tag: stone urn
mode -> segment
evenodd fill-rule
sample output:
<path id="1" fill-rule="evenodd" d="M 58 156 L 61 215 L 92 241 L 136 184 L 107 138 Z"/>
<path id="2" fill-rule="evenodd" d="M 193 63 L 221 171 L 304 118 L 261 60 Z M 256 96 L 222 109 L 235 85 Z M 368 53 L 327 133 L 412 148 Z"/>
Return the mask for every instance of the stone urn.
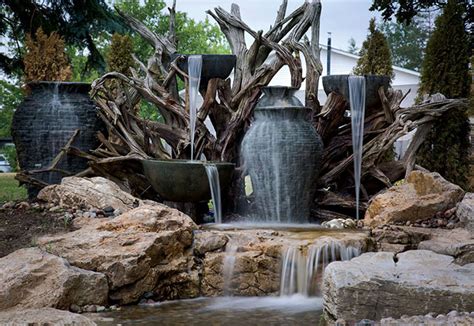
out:
<path id="1" fill-rule="evenodd" d="M 311 203 L 314 193 L 323 147 L 322 140 L 308 119 L 311 110 L 305 107 L 295 96 L 296 88 L 282 87 L 263 87 L 263 95 L 258 102 L 254 110 L 254 119 L 242 142 L 243 169 L 250 176 L 257 209 L 254 216 L 257 221 L 280 223 L 303 223 L 308 222 Z"/>
<path id="2" fill-rule="evenodd" d="M 22 171 L 38 170 L 47 168 L 74 134 L 75 130 L 79 129 L 79 133 L 71 145 L 84 151 L 88 151 L 97 147 L 99 143 L 96 135 L 99 130 L 106 129 L 98 116 L 96 108 L 89 96 L 90 84 L 70 82 L 33 82 L 28 84 L 29 94 L 14 113 L 12 124 L 12 136 L 16 147 L 19 166 Z M 73 156 L 65 156 L 55 168 L 73 173 L 80 172 L 88 167 L 87 160 Z M 33 175 L 35 178 L 50 184 L 59 183 L 64 175 L 58 172 L 44 172 Z M 30 186 L 28 190 L 30 197 L 36 196 L 38 190 Z"/>
<path id="3" fill-rule="evenodd" d="M 364 75 L 366 82 L 366 100 L 365 98 L 366 107 L 369 108 L 376 107 L 381 105 L 380 98 L 378 92 L 379 88 L 383 86 L 386 91 L 390 84 L 390 77 L 382 75 Z M 342 95 L 349 104 L 349 87 L 348 80 L 350 75 L 330 75 L 322 77 L 322 81 L 324 90 L 328 96 L 331 92 L 336 92 Z"/>

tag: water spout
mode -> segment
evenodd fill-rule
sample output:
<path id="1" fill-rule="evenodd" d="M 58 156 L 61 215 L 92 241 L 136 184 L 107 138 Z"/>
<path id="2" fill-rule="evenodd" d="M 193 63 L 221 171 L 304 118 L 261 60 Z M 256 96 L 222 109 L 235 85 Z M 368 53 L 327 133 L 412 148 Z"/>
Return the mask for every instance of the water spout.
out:
<path id="1" fill-rule="evenodd" d="M 188 58 L 188 64 L 189 86 L 189 99 L 190 129 L 191 156 L 191 160 L 195 159 L 194 158 L 194 145 L 195 131 L 197 115 L 198 110 L 197 105 L 199 93 L 199 88 L 201 79 L 202 63 L 202 55 L 190 55 Z"/>
<path id="2" fill-rule="evenodd" d="M 363 145 L 364 124 L 366 89 L 366 81 L 364 76 L 349 76 L 348 80 L 349 88 L 349 93 L 351 113 L 352 138 L 353 150 L 354 172 L 356 203 L 356 217 L 359 221 L 360 182 L 361 176 L 361 169 Z"/>
<path id="3" fill-rule="evenodd" d="M 211 163 L 204 165 L 205 167 L 209 182 L 214 209 L 215 223 L 222 223 L 222 215 L 221 198 L 221 194 L 219 177 L 219 173 L 216 165 Z"/>

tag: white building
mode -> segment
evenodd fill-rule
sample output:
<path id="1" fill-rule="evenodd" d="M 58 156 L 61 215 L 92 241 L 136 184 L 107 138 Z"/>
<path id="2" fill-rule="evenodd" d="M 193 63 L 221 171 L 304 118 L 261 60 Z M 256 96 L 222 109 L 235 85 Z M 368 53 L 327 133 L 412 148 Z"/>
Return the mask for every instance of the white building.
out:
<path id="1" fill-rule="evenodd" d="M 405 94 L 410 88 L 411 90 L 406 99 L 402 102 L 402 106 L 409 106 L 413 104 L 418 90 L 418 86 L 420 78 L 420 74 L 415 71 L 395 66 L 393 66 L 394 76 L 391 87 L 402 90 Z M 346 74 L 350 74 L 356 65 L 359 56 L 353 54 L 339 49 L 331 48 L 331 58 L 330 71 L 331 75 Z M 284 67 L 274 78 L 271 83 L 271 85 L 290 85 L 290 76 L 288 68 Z M 321 60 L 323 67 L 323 76 L 327 76 L 327 57 L 328 51 L 325 45 L 321 45 Z M 318 98 L 321 104 L 323 104 L 327 97 L 323 89 L 322 80 L 320 77 L 319 86 Z M 304 91 L 300 91 L 297 97 L 304 98 Z M 304 83 L 301 89 L 304 90 Z"/>

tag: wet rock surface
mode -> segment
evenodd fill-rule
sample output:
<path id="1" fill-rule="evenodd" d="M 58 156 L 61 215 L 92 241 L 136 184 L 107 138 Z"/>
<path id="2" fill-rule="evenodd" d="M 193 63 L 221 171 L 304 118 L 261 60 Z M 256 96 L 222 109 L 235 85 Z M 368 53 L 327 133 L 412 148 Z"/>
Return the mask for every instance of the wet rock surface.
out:
<path id="1" fill-rule="evenodd" d="M 372 244 L 367 232 L 333 231 L 325 229 L 304 230 L 294 231 L 259 229 L 255 230 L 228 230 L 218 232 L 229 238 L 226 247 L 216 252 L 208 252 L 202 260 L 202 281 L 201 288 L 203 296 L 230 295 L 249 296 L 278 295 L 280 290 L 282 257 L 285 248 L 292 246 L 303 252 L 307 252 L 310 245 L 320 245 L 333 242 L 337 245 L 357 247 L 362 252 L 372 249 Z M 233 273 L 226 270 L 231 264 L 233 268 Z"/>
<path id="2" fill-rule="evenodd" d="M 91 326 L 98 325 L 90 319 L 82 315 L 67 311 L 50 308 L 43 308 L 41 309 L 23 309 L 0 311 L 0 325 L 16 326 L 19 325 L 70 325 Z"/>
<path id="3" fill-rule="evenodd" d="M 105 304 L 107 300 L 108 290 L 107 279 L 104 274 L 90 271 L 71 266 L 65 259 L 50 254 L 38 248 L 19 249 L 11 254 L 0 259 L 0 310 L 14 307 L 31 308 L 52 307 L 62 309 L 69 309 L 70 305 Z"/>
<path id="4" fill-rule="evenodd" d="M 474 311 L 474 264 L 469 264 L 462 266 L 455 264 L 453 257 L 439 254 L 425 250 L 413 250 L 396 255 L 390 252 L 366 253 L 349 261 L 331 263 L 325 270 L 323 284 L 323 294 L 325 311 L 332 319 L 357 320 L 367 319 L 376 320 L 389 317 L 400 318 L 404 315 L 424 315 L 429 313 L 446 314 L 452 310 L 463 311 Z"/>
<path id="5" fill-rule="evenodd" d="M 463 198 L 464 192 L 460 187 L 447 181 L 437 173 L 429 173 L 418 171 L 413 171 L 408 177 L 404 184 L 390 188 L 385 192 L 374 197 L 365 214 L 364 222 L 367 226 L 374 227 L 387 224 L 400 223 L 411 223 L 431 219 L 439 212 L 445 212 L 455 207 L 458 202 Z M 455 209 L 451 212 L 455 213 Z"/>

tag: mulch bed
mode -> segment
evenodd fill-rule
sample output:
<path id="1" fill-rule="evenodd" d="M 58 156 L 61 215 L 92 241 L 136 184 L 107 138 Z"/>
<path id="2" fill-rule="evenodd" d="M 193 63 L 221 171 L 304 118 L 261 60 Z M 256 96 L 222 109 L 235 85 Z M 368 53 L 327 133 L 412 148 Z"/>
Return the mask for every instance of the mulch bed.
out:
<path id="1" fill-rule="evenodd" d="M 36 245 L 36 239 L 42 235 L 60 233 L 69 231 L 73 228 L 61 218 L 65 213 L 57 212 L 50 212 L 46 210 L 40 210 L 32 208 L 11 208 L 7 209 L 0 209 L 0 258 L 18 249 L 26 247 L 31 247 Z"/>

